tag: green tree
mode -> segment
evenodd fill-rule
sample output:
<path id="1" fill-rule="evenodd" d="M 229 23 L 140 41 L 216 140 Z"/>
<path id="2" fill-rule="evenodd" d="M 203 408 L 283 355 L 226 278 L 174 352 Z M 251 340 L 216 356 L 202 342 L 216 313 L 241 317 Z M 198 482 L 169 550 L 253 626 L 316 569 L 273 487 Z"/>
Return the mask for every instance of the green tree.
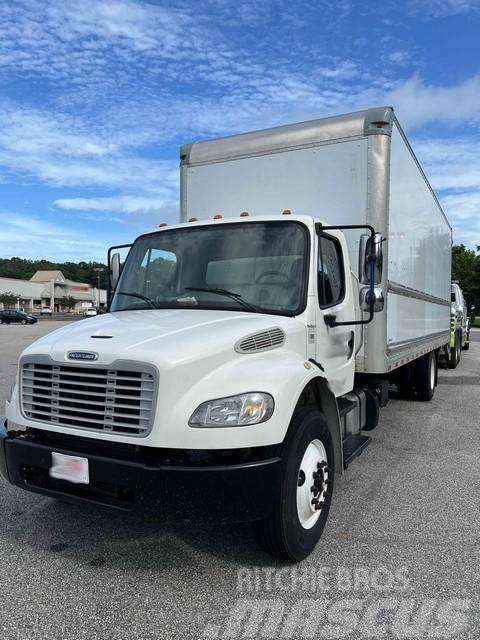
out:
<path id="1" fill-rule="evenodd" d="M 8 292 L 0 293 L 0 303 L 3 303 L 4 308 L 8 308 L 13 307 L 16 303 L 18 299 L 18 296 L 12 292 L 10 291 L 6 291 Z"/>
<path id="2" fill-rule="evenodd" d="M 75 307 L 76 301 L 74 297 L 70 296 L 64 296 L 58 300 L 59 304 L 63 308 L 71 309 Z"/>
<path id="3" fill-rule="evenodd" d="M 465 245 L 461 244 L 452 246 L 452 279 L 457 281 L 462 289 L 466 298 L 468 306 L 474 304 L 478 310 L 480 306 L 480 246 L 476 250 L 468 249 Z"/>

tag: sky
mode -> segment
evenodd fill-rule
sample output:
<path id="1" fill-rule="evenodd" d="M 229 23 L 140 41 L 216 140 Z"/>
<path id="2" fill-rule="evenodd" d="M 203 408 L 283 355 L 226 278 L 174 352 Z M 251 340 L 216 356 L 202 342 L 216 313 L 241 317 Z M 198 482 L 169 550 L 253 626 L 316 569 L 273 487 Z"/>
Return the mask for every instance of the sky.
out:
<path id="1" fill-rule="evenodd" d="M 0 257 L 44 258 L 56 261 L 105 260 L 107 246 L 132 241 L 138 234 L 163 222 L 176 222 L 178 215 L 178 149 L 184 143 L 386 104 L 393 106 L 454 229 L 454 241 L 475 248 L 480 238 L 480 0 L 383 0 L 379 2 L 347 0 L 255 0 L 158 1 L 114 0 L 13 0 L 0 3 Z"/>

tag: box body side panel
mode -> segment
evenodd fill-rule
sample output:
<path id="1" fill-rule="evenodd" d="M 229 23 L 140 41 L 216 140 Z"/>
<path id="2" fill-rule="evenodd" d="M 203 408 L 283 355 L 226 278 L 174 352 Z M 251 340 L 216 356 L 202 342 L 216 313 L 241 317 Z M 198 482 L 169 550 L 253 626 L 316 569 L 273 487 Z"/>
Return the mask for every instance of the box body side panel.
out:
<path id="1" fill-rule="evenodd" d="M 451 241 L 451 229 L 435 196 L 399 128 L 394 124 L 392 134 L 390 180 L 390 192 L 388 250 L 388 305 L 387 342 L 388 348 L 413 340 L 444 332 L 448 335 L 450 323 Z"/>

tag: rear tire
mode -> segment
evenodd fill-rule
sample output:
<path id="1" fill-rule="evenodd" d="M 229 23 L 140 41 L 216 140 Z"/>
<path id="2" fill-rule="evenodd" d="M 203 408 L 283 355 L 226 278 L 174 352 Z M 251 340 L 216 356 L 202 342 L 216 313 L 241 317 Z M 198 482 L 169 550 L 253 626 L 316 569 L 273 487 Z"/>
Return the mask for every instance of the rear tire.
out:
<path id="1" fill-rule="evenodd" d="M 434 352 L 430 352 L 417 360 L 415 368 L 415 387 L 418 399 L 422 401 L 430 401 L 433 397 L 435 388 L 436 372 L 436 360 Z"/>
<path id="2" fill-rule="evenodd" d="M 455 339 L 455 344 L 450 350 L 450 356 L 448 360 L 448 368 L 454 369 L 458 366 L 460 359 L 461 348 L 460 347 L 459 337 L 457 333 Z"/>
<path id="3" fill-rule="evenodd" d="M 331 502 L 334 480 L 334 453 L 332 440 L 324 417 L 320 411 L 310 408 L 305 408 L 298 411 L 293 417 L 285 443 L 282 462 L 283 468 L 283 477 L 279 487 L 272 487 L 273 508 L 269 517 L 257 524 L 257 539 L 262 549 L 274 557 L 293 562 L 300 562 L 312 552 L 321 536 L 327 520 Z"/>

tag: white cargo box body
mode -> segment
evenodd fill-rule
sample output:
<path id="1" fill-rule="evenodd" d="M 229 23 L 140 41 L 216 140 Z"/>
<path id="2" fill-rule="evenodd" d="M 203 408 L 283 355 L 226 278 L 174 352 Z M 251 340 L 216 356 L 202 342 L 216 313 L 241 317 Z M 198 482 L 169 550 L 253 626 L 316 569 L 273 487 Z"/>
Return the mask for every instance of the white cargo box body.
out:
<path id="1" fill-rule="evenodd" d="M 251 216 L 279 214 L 286 208 L 296 214 L 313 216 L 328 225 L 370 224 L 388 240 L 384 244 L 385 265 L 381 284 L 386 292 L 386 307 L 364 331 L 364 346 L 357 356 L 356 370 L 371 373 L 384 373 L 405 363 L 423 353 L 448 342 L 450 322 L 451 228 L 391 108 L 381 108 L 187 145 L 181 149 L 181 221 L 192 217 L 210 219 L 217 213 L 237 219 L 241 211 L 248 211 Z M 347 232 L 352 270 L 357 272 L 359 232 Z"/>

